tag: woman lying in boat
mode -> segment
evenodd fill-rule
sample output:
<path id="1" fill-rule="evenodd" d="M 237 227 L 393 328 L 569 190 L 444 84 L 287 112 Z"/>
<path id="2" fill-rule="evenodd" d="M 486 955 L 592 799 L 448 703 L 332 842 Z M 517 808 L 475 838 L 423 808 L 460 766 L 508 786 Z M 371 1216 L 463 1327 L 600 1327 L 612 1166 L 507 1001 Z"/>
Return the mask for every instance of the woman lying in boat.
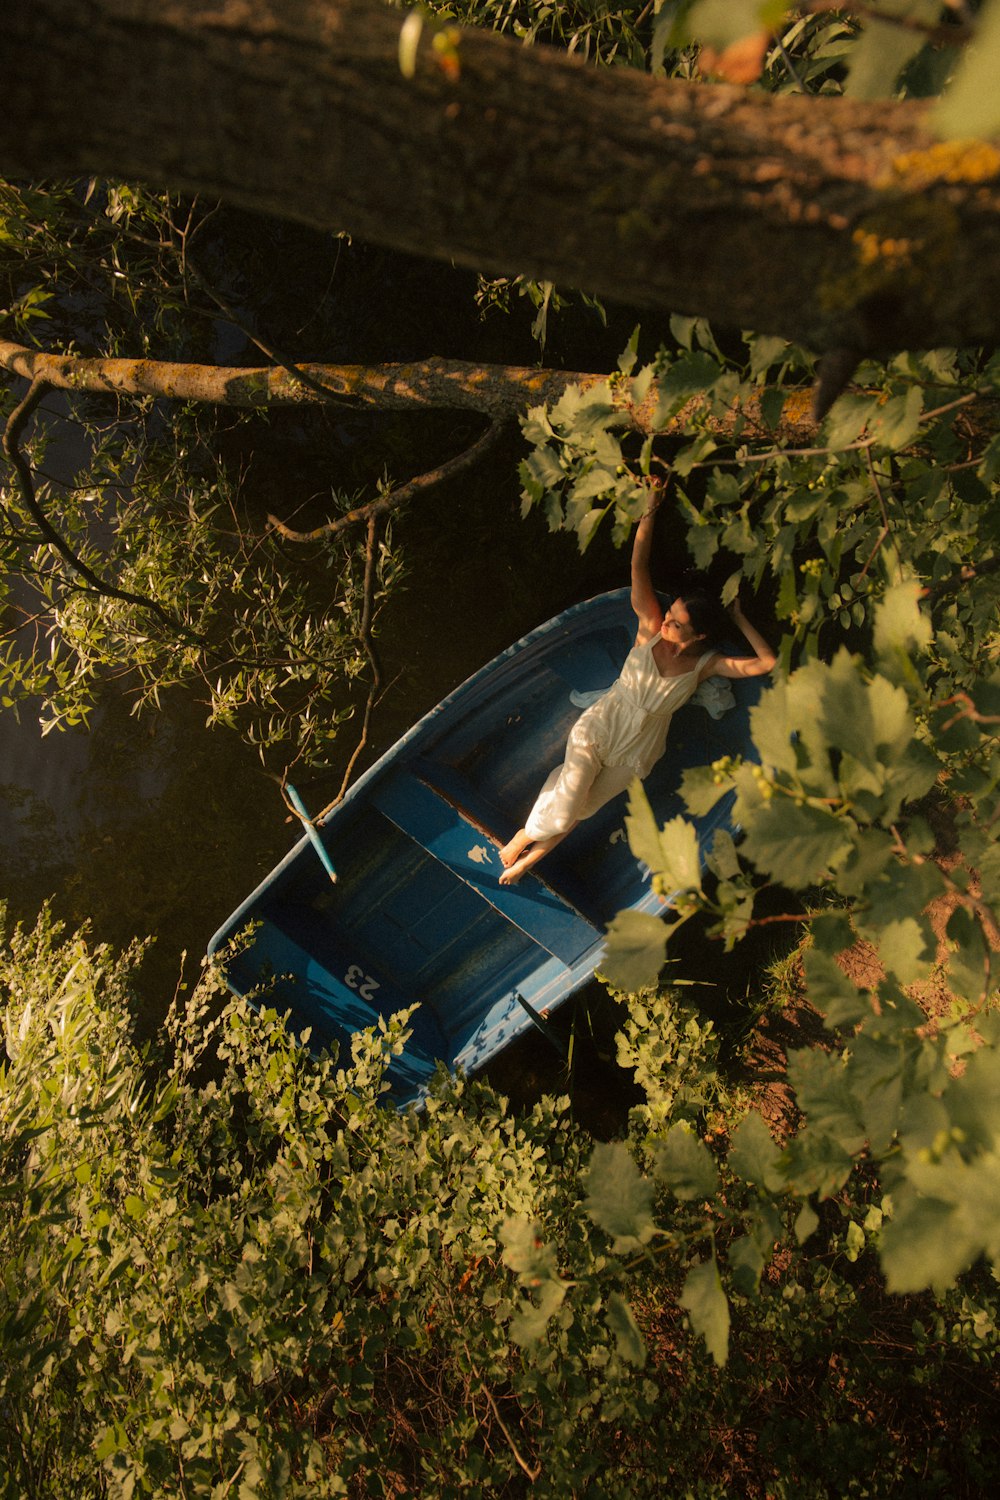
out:
<path id="1" fill-rule="evenodd" d="M 749 657 L 725 656 L 707 644 L 719 607 L 703 592 L 678 596 L 664 613 L 652 584 L 649 565 L 655 512 L 663 500 L 663 484 L 655 482 L 650 486 L 650 501 L 635 534 L 631 564 L 631 604 L 638 618 L 638 635 L 617 680 L 605 694 L 582 714 L 570 732 L 563 764 L 548 776 L 523 827 L 501 850 L 501 885 L 514 884 L 585 819 L 627 788 L 635 777 L 645 778 L 663 754 L 672 716 L 708 677 L 745 678 L 766 674 L 775 666 L 775 653 L 735 603 L 728 612 L 755 653 Z"/>

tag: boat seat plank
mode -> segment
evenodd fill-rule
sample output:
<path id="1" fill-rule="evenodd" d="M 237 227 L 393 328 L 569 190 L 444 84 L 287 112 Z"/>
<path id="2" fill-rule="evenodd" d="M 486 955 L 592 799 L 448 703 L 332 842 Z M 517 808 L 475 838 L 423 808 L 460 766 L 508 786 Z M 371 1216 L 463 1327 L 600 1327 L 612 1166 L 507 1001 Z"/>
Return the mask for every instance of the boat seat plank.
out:
<path id="1" fill-rule="evenodd" d="M 555 892 L 534 877 L 526 877 L 524 885 L 502 886 L 498 883 L 502 867 L 493 837 L 420 779 L 402 771 L 384 780 L 373 794 L 372 801 L 384 815 L 546 951 L 569 965 L 600 939 L 601 934 Z"/>

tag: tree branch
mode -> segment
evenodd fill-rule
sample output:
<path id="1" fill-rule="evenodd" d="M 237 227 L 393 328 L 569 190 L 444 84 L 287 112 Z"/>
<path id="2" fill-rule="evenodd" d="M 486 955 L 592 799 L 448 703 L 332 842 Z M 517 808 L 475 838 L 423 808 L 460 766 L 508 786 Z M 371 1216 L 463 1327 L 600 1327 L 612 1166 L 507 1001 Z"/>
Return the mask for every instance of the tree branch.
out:
<path id="1" fill-rule="evenodd" d="M 924 37 L 928 42 L 958 46 L 966 44 L 973 39 L 976 33 L 976 26 L 967 20 L 959 19 L 947 24 L 927 22 L 906 14 L 894 15 L 878 5 L 841 0 L 807 0 L 797 8 L 806 13 L 813 14 L 833 13 L 852 16 L 876 22 L 889 27 L 912 31 Z"/>
<path id="2" fill-rule="evenodd" d="M 474 412 L 496 422 L 514 421 L 535 405 L 556 403 L 571 385 L 586 391 L 609 384 L 607 373 L 540 369 L 536 367 L 493 365 L 432 357 L 422 361 L 360 365 L 311 363 L 256 367 L 227 367 L 149 360 L 86 358 L 73 355 L 44 353 L 0 338 L 0 366 L 28 380 L 43 379 L 49 386 L 73 392 L 135 396 L 140 395 L 243 408 L 312 404 L 320 397 L 341 396 L 355 403 L 384 410 L 460 410 Z M 789 445 L 814 435 L 810 389 L 788 389 L 777 430 L 765 422 L 758 393 L 734 403 L 723 415 L 703 415 L 712 404 L 707 398 L 693 397 L 657 432 L 681 434 L 696 415 L 713 435 Z M 644 433 L 652 431 L 661 393 L 655 379 L 641 404 L 633 403 L 628 382 L 610 382 L 610 399 L 621 416 L 622 427 Z"/>
<path id="3" fill-rule="evenodd" d="M 1000 571 L 1000 557 L 996 557 L 978 565 L 968 564 L 933 584 L 926 586 L 921 592 L 921 596 L 929 601 L 932 607 L 944 596 L 964 587 L 976 579 L 992 575 Z"/>
<path id="4" fill-rule="evenodd" d="M 195 643 L 204 644 L 203 639 L 151 598 L 121 589 L 98 576 L 72 549 L 48 519 L 38 502 L 31 470 L 20 449 L 20 439 L 25 427 L 49 388 L 44 381 L 35 378 L 21 401 L 11 414 L 5 427 L 2 440 L 3 453 L 15 472 L 22 501 L 45 540 L 57 551 L 69 568 L 95 592 L 105 597 L 115 598 L 151 612 L 172 631 Z"/>
<path id="5" fill-rule="evenodd" d="M 285 371 L 292 381 L 312 392 L 323 401 L 339 405 L 353 406 L 357 403 L 342 392 L 316 378 L 309 369 L 296 363 L 273 344 L 260 338 L 241 318 L 229 302 L 210 285 L 186 252 L 180 257 L 182 270 L 217 307 L 231 324 L 236 328 L 268 358 Z"/>
<path id="6" fill-rule="evenodd" d="M 370 522 L 395 511 L 428 489 L 453 478 L 467 468 L 472 466 L 496 445 L 502 431 L 500 424 L 493 424 L 472 446 L 435 468 L 420 475 L 398 487 L 388 490 L 376 500 L 355 509 L 336 519 L 305 532 L 290 528 L 273 515 L 268 514 L 268 522 L 281 536 L 295 543 L 307 543 L 333 536 L 362 521 Z"/>

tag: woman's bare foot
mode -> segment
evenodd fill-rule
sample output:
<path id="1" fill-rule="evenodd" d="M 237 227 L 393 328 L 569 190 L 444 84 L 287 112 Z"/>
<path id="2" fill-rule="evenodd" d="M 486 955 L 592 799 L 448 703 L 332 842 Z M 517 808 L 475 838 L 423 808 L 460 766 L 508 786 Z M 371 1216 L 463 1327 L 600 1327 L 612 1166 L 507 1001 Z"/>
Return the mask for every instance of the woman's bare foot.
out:
<path id="1" fill-rule="evenodd" d="M 511 864 L 499 877 L 499 884 L 506 886 L 517 884 L 522 876 L 536 861 L 528 855 L 524 855 Z"/>
<path id="2" fill-rule="evenodd" d="M 504 871 L 499 878 L 499 883 L 503 885 L 512 885 L 517 883 L 523 875 L 540 861 L 547 853 L 558 845 L 572 829 L 572 828 L 545 839 L 532 841 L 525 833 L 522 847 L 523 851 Z M 507 848 L 517 843 L 515 838 Z"/>
<path id="3" fill-rule="evenodd" d="M 499 854 L 502 864 L 506 867 L 512 866 L 532 841 L 523 827 L 507 844 L 500 849 Z"/>

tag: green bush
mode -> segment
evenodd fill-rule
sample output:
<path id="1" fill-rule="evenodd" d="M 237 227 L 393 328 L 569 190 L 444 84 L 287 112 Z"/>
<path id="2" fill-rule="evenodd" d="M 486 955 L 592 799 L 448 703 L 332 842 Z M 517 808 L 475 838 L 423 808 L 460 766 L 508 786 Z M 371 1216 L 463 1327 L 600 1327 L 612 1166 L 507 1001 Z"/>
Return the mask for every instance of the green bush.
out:
<path id="1" fill-rule="evenodd" d="M 518 1115 L 486 1085 L 442 1078 L 422 1115 L 380 1105 L 384 1064 L 403 1039 L 402 1019 L 357 1039 L 350 1061 L 310 1060 L 274 1015 L 227 1001 L 213 973 L 170 1018 L 157 1051 L 139 1052 L 130 1039 L 129 983 L 140 949 L 119 956 L 61 932 L 44 914 L 33 932 L 14 931 L 0 955 L 0 1009 L 6 1053 L 0 1084 L 0 1490 L 9 1497 L 170 1496 L 663 1496 L 977 1493 L 998 1470 L 988 1410 L 996 1398 L 997 1299 L 992 1281 L 979 1271 L 946 1297 L 889 1298 L 877 1274 L 875 1188 L 858 1180 L 821 1210 L 811 1236 L 798 1244 L 792 1214 L 771 1212 L 702 1140 L 701 1096 L 735 1127 L 738 1093 L 718 1076 L 712 1032 L 677 995 L 647 993 L 624 1003 L 623 1058 L 647 1087 L 647 1105 L 632 1114 L 635 1142 L 591 1143 L 573 1123 L 568 1099 L 544 1099 Z M 729 1362 L 721 1371 L 705 1346 L 720 1338 L 719 1267 L 726 1277 Z"/>

